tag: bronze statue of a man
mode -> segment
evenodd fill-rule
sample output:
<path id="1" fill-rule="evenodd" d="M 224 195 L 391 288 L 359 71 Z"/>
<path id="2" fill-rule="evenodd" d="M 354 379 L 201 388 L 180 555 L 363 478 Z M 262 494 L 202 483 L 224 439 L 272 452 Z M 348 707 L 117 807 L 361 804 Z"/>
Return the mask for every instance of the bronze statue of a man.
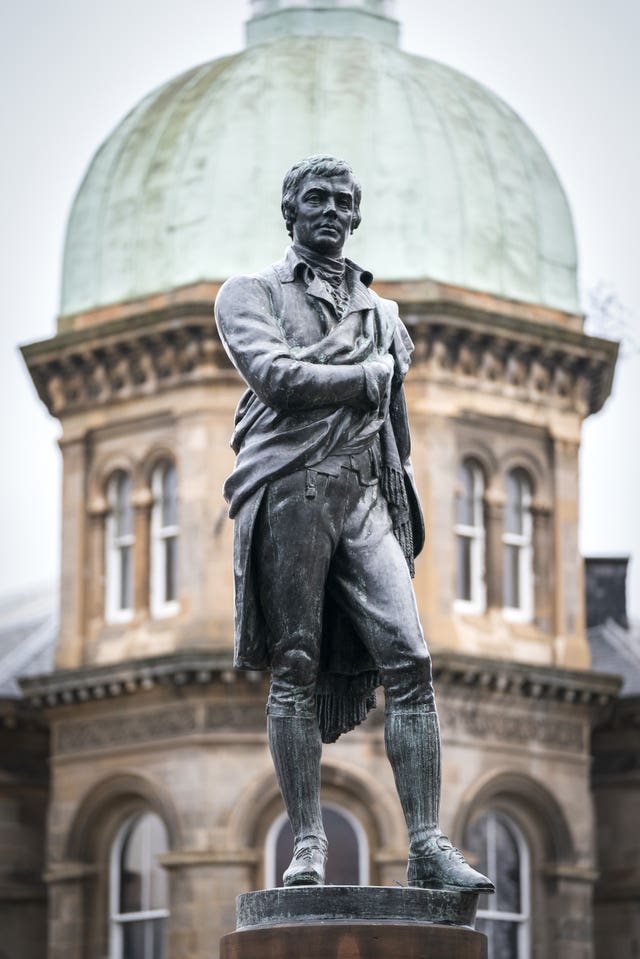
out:
<path id="1" fill-rule="evenodd" d="M 272 670 L 267 710 L 269 743 L 282 795 L 295 838 L 294 857 L 283 878 L 284 885 L 323 884 L 327 849 L 320 804 L 321 742 L 332 742 L 364 719 L 380 683 L 385 689 L 385 743 L 408 828 L 410 848 L 407 876 L 411 885 L 490 891 L 493 884 L 469 865 L 439 829 L 440 738 L 429 657 L 418 616 L 411 580 L 414 559 L 424 543 L 424 526 L 409 464 L 410 443 L 403 385 L 413 345 L 393 303 L 369 290 L 372 275 L 342 256 L 346 239 L 360 224 L 360 186 L 348 164 L 329 156 L 313 156 L 293 165 L 283 182 L 282 211 L 292 241 L 283 260 L 255 275 L 233 277 L 223 285 L 216 302 L 216 318 L 223 345 L 248 387 L 237 409 L 232 445 L 238 458 L 224 489 L 235 525 L 236 666 Z"/>

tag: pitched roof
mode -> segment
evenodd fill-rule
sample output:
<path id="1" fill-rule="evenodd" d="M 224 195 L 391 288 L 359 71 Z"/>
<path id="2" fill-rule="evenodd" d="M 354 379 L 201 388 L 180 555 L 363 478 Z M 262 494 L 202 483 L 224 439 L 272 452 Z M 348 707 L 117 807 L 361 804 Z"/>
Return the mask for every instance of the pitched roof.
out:
<path id="1" fill-rule="evenodd" d="M 623 678 L 623 684 L 619 695 L 623 697 L 640 695 L 640 624 L 636 623 L 625 629 L 613 620 L 609 618 L 605 623 L 592 627 L 587 631 L 592 657 L 592 668 L 597 671 L 618 674 Z"/>
<path id="2" fill-rule="evenodd" d="M 21 698 L 22 694 L 18 679 L 28 676 L 40 675 L 52 671 L 58 634 L 58 603 L 57 590 L 52 586 L 42 586 L 0 599 L 0 698 Z"/>

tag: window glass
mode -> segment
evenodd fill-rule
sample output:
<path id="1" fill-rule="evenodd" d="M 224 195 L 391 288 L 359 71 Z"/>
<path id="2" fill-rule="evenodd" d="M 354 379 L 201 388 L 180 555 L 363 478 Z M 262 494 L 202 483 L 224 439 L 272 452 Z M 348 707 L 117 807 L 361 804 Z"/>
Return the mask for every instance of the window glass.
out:
<path id="1" fill-rule="evenodd" d="M 164 572 L 164 598 L 167 602 L 175 600 L 177 596 L 176 581 L 177 551 L 177 537 L 173 536 L 165 539 L 164 544 L 165 553 Z"/>
<path id="2" fill-rule="evenodd" d="M 480 896 L 476 928 L 488 936 L 488 959 L 529 959 L 530 954 L 529 883 L 530 858 L 526 841 L 514 823 L 504 813 L 491 811 L 477 817 L 471 822 L 465 837 L 465 846 L 478 869 L 489 876 L 495 884 L 496 892 L 493 896 L 485 895 Z"/>
<path id="3" fill-rule="evenodd" d="M 176 470 L 173 465 L 168 465 L 163 469 L 162 480 L 162 526 L 172 526 L 177 524 L 177 483 Z"/>
<path id="4" fill-rule="evenodd" d="M 455 504 L 456 568 L 456 599 L 460 607 L 468 611 L 479 612 L 484 610 L 486 600 L 485 595 L 485 539 L 483 498 L 484 490 L 483 474 L 478 464 L 472 460 L 465 460 L 461 465 L 458 472 Z"/>
<path id="5" fill-rule="evenodd" d="M 154 616 L 164 616 L 174 614 L 178 608 L 177 564 L 178 560 L 178 511 L 177 474 L 175 466 L 171 463 L 163 462 L 157 466 L 153 473 L 152 480 L 153 504 L 151 538 L 151 581 L 150 585 L 151 603 L 151 611 Z"/>
<path id="6" fill-rule="evenodd" d="M 506 544 L 504 548 L 504 554 L 503 559 L 504 567 L 503 571 L 504 575 L 504 594 L 503 601 L 505 607 L 516 608 L 520 608 L 520 547 L 512 544 Z"/>
<path id="7" fill-rule="evenodd" d="M 469 462 L 465 462 L 461 466 L 458 472 L 458 488 L 456 500 L 456 522 L 463 525 L 474 526 L 474 478 L 473 467 Z"/>
<path id="8" fill-rule="evenodd" d="M 143 819 L 136 824 L 132 825 L 131 830 L 122 848 L 120 871 L 120 912 L 126 913 L 141 911 L 147 907 L 144 901 L 143 876 L 146 865 L 143 849 Z"/>
<path id="9" fill-rule="evenodd" d="M 166 919 L 168 915 L 168 879 L 165 871 L 158 863 L 158 857 L 168 850 L 166 829 L 158 816 L 148 813 L 133 818 L 124 826 L 114 844 L 111 875 L 112 879 L 111 899 L 112 905 L 112 959 L 166 959 Z"/>
<path id="10" fill-rule="evenodd" d="M 131 547 L 127 545 L 119 546 L 120 562 L 120 577 L 118 595 L 118 600 L 119 608 L 123 610 L 131 609 L 133 605 L 133 582 L 131 556 Z"/>
<path id="11" fill-rule="evenodd" d="M 509 615 L 521 620 L 532 619 L 534 602 L 533 590 L 533 529 L 531 509 L 531 483 L 526 473 L 520 468 L 510 471 L 505 478 L 506 498 L 503 523 L 503 605 Z"/>
<path id="12" fill-rule="evenodd" d="M 168 878 L 166 870 L 158 864 L 157 856 L 167 851 L 166 830 L 161 820 L 156 816 L 148 816 L 147 827 L 149 831 L 149 836 L 148 840 L 150 853 L 149 861 L 147 865 L 148 873 L 148 901 L 147 908 L 152 910 L 166 907 L 168 900 Z"/>
<path id="13" fill-rule="evenodd" d="M 116 503 L 115 507 L 116 529 L 116 536 L 118 537 L 130 535 L 133 531 L 133 515 L 131 505 L 132 482 L 129 474 L 123 473 L 119 473 L 116 479 Z"/>
<path id="14" fill-rule="evenodd" d="M 121 955 L 122 959 L 166 959 L 166 919 L 152 919 L 123 924 L 122 933 L 122 950 Z"/>
<path id="15" fill-rule="evenodd" d="M 519 952 L 518 939 L 518 923 L 505 921 L 500 923 L 486 919 L 479 919 L 476 923 L 476 929 L 486 935 L 488 939 L 488 959 L 519 959 L 524 954 Z"/>
<path id="16" fill-rule="evenodd" d="M 132 504 L 132 480 L 130 474 L 118 470 L 110 479 L 107 489 L 109 508 L 106 519 L 105 536 L 105 619 L 109 622 L 123 622 L 130 619 L 134 606 L 133 579 L 134 518 Z"/>
<path id="17" fill-rule="evenodd" d="M 456 561 L 456 593 L 457 597 L 464 600 L 471 601 L 472 597 L 472 541 L 469 537 L 458 535 L 456 539 L 457 560 Z"/>
<path id="18" fill-rule="evenodd" d="M 495 905 L 498 910 L 517 913 L 521 911 L 520 884 L 520 859 L 518 847 L 512 832 L 503 819 L 496 817 L 495 822 L 495 839 L 499 881 L 496 890 L 496 900 Z"/>
<path id="19" fill-rule="evenodd" d="M 326 875 L 326 883 L 330 885 L 359 885 L 366 883 L 366 877 L 361 876 L 361 854 L 359 838 L 349 818 L 334 807 L 323 805 L 322 810 L 325 829 L 329 846 L 329 850 Z M 290 862 L 293 854 L 293 836 L 288 820 L 285 819 L 279 829 L 275 845 L 275 883 L 281 885 L 283 874 Z"/>

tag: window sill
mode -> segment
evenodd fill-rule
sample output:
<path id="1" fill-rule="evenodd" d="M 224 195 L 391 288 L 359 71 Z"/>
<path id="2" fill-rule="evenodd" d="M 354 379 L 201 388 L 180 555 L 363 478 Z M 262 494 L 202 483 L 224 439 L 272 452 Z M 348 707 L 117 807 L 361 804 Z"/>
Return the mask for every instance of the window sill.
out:
<path id="1" fill-rule="evenodd" d="M 528 611 L 516 608 L 503 607 L 502 612 L 503 619 L 507 622 L 513 623 L 530 624 L 533 620 L 532 614 Z"/>
<path id="2" fill-rule="evenodd" d="M 151 608 L 150 613 L 152 619 L 156 620 L 161 619 L 165 619 L 176 616 L 180 611 L 180 603 L 176 600 Z"/>
<path id="3" fill-rule="evenodd" d="M 460 614 L 476 616 L 480 616 L 486 614 L 486 605 L 483 603 L 459 599 L 455 599 L 453 603 L 453 611 Z"/>
<path id="4" fill-rule="evenodd" d="M 127 610 L 121 610 L 109 612 L 106 613 L 104 622 L 106 626 L 125 624 L 132 622 L 134 615 L 134 609 L 129 609 Z"/>

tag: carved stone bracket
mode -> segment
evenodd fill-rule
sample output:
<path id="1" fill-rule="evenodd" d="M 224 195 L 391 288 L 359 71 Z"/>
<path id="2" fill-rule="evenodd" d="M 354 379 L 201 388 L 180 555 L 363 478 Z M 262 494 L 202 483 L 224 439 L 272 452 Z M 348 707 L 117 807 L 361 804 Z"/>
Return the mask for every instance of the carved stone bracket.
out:
<path id="1" fill-rule="evenodd" d="M 505 392 L 529 401 L 544 402 L 585 414 L 599 410 L 610 391 L 617 350 L 616 343 L 557 326 L 442 302 L 401 307 L 416 345 L 413 376 L 427 375 L 431 380 L 468 379 L 476 389 Z M 192 383 L 236 376 L 217 336 L 211 301 L 195 300 L 129 315 L 124 319 L 110 320 L 26 346 L 22 351 L 39 395 L 51 413 L 56 416 Z"/>
<path id="2" fill-rule="evenodd" d="M 447 305 L 433 303 L 418 313 L 408 313 L 408 323 L 416 348 L 414 360 L 428 378 L 437 381 L 447 381 L 455 377 L 458 385 L 466 378 L 473 381 L 473 387 L 491 391 L 505 391 L 526 401 L 544 402 L 585 415 L 599 410 L 610 392 L 618 345 L 610 341 L 585 335 L 577 331 L 459 308 L 454 312 L 446 309 Z"/>
<path id="3" fill-rule="evenodd" d="M 609 706 L 616 697 L 620 684 L 619 679 L 607 675 L 579 670 L 571 670 L 491 659 L 444 651 L 434 651 L 433 659 L 434 680 L 440 685 L 452 688 L 452 692 L 460 689 L 481 694 L 483 698 L 502 697 L 506 696 L 560 703 L 585 705 L 598 709 L 603 709 Z"/>
<path id="4" fill-rule="evenodd" d="M 215 330 L 211 303 L 193 305 L 192 309 L 182 308 L 179 315 L 161 311 L 76 332 L 60 334 L 50 340 L 24 347 L 22 351 L 39 395 L 51 414 L 58 416 L 157 392 L 168 388 L 220 377 L 222 371 L 231 374 L 231 367 Z"/>

